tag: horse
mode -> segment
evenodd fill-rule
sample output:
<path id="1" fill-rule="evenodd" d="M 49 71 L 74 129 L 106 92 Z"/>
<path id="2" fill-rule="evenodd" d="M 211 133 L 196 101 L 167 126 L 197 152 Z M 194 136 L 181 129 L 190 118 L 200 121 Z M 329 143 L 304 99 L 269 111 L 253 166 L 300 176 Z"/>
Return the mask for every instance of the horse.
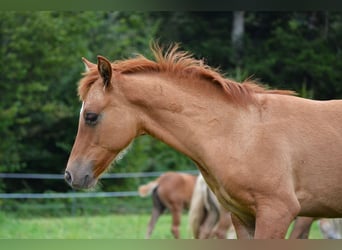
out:
<path id="1" fill-rule="evenodd" d="M 295 238 L 307 239 L 309 234 L 312 223 L 316 220 L 318 220 L 318 225 L 324 239 L 342 239 L 342 219 L 340 218 L 329 218 L 331 219 L 323 218 L 300 217 L 299 216 L 295 222 L 294 227 L 294 228 L 290 236 L 290 239 L 297 239 Z"/>
<path id="2" fill-rule="evenodd" d="M 229 228 L 232 228 L 232 220 L 231 222 L 230 212 L 223 208 L 212 191 L 209 188 L 201 174 L 199 174 L 196 181 L 190 205 L 189 212 L 189 226 L 192 232 L 193 238 L 198 239 L 207 239 L 211 238 L 226 239 L 227 237 L 227 232 Z"/>
<path id="3" fill-rule="evenodd" d="M 199 239 L 205 239 L 212 238 L 225 239 L 227 236 L 227 232 L 231 227 L 233 233 L 230 212 L 223 208 L 204 180 L 202 175 L 200 174 L 197 179 L 191 201 L 189 211 L 189 224 L 194 238 Z M 315 219 L 310 217 L 297 217 L 294 222 L 294 224 L 289 236 L 289 239 L 308 239 L 311 227 Z M 330 220 L 324 224 L 326 228 L 334 228 L 330 226 L 331 222 Z M 335 235 L 330 231 L 325 235 Z M 321 226 L 321 231 L 323 231 Z"/>
<path id="4" fill-rule="evenodd" d="M 269 89 L 250 78 L 240 83 L 226 77 L 217 69 L 211 67 L 188 52 L 180 50 L 177 44 L 171 45 L 165 49 L 154 43 L 151 47 L 155 59 L 149 59 L 141 55 L 127 59 L 111 62 L 103 56 L 98 56 L 96 64 L 82 58 L 87 70 L 78 84 L 78 94 L 82 103 L 76 137 L 65 169 L 64 178 L 69 185 L 76 189 L 88 189 L 94 187 L 101 175 L 135 138 L 147 134 L 163 142 L 189 158 L 194 162 L 209 186 L 223 206 L 231 212 L 232 219 L 238 238 L 253 238 L 258 239 L 285 238 L 290 223 L 298 216 L 329 218 L 342 217 L 342 187 L 340 183 L 342 176 L 342 100 L 317 101 L 296 96 L 295 92 L 288 90 Z"/>
<path id="5" fill-rule="evenodd" d="M 160 215 L 164 212 L 166 208 L 171 212 L 172 218 L 172 224 L 171 231 L 173 235 L 176 239 L 180 238 L 179 229 L 183 209 L 189 208 L 190 203 L 195 183 L 197 176 L 189 174 L 184 173 L 170 172 L 166 172 L 160 176 L 156 179 L 144 185 L 139 186 L 138 191 L 141 197 L 145 197 L 152 194 L 153 205 L 151 217 L 147 229 L 146 238 L 150 238 L 156 223 Z"/>
<path id="6" fill-rule="evenodd" d="M 308 239 L 310 231 L 312 224 L 316 218 L 308 217 L 297 217 L 294 222 L 293 228 L 290 235 L 289 234 L 289 239 Z"/>
<path id="7" fill-rule="evenodd" d="M 328 219 L 324 218 L 319 220 L 319 227 L 322 234 L 324 238 L 329 239 L 342 239 L 342 219 L 340 218 Z"/>

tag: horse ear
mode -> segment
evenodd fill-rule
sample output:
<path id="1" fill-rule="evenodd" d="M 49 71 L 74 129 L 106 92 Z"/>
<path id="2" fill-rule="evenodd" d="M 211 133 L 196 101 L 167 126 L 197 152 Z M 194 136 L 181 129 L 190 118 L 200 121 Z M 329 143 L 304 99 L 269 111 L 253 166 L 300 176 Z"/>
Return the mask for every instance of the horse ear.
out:
<path id="1" fill-rule="evenodd" d="M 86 59 L 87 58 L 82 57 L 82 60 L 85 66 L 86 73 L 87 72 L 91 69 L 97 66 L 95 65 L 97 64 L 92 63 Z"/>
<path id="2" fill-rule="evenodd" d="M 111 64 L 108 59 L 104 58 L 106 57 L 98 56 L 98 65 L 97 63 L 98 70 L 103 80 L 105 87 L 108 87 L 110 83 L 112 76 L 112 68 Z"/>

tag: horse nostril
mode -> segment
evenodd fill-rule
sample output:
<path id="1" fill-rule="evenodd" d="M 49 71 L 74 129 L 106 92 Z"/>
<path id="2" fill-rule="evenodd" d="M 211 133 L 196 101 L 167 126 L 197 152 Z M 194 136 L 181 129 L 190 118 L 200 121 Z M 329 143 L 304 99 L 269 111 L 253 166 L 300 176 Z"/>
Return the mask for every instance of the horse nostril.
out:
<path id="1" fill-rule="evenodd" d="M 67 183 L 70 184 L 72 183 L 72 176 L 69 171 L 65 171 L 65 173 L 64 177 Z"/>

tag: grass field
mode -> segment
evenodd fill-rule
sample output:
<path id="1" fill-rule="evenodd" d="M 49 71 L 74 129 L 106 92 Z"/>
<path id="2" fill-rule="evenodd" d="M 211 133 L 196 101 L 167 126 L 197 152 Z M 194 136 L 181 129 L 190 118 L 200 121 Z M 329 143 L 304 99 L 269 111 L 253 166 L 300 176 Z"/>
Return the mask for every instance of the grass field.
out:
<path id="1" fill-rule="evenodd" d="M 144 239 L 146 229 L 150 216 L 149 214 L 131 215 L 82 216 L 56 218 L 16 218 L 12 215 L 0 213 L 0 238 L 3 239 Z M 165 214 L 159 218 L 151 238 L 154 239 L 173 239 L 170 230 L 171 222 L 171 218 L 169 214 Z M 187 215 L 183 215 L 181 229 L 181 234 L 182 238 L 190 238 L 187 224 L 188 220 Z M 315 239 L 321 239 L 321 234 L 316 222 L 311 228 L 310 238 Z"/>

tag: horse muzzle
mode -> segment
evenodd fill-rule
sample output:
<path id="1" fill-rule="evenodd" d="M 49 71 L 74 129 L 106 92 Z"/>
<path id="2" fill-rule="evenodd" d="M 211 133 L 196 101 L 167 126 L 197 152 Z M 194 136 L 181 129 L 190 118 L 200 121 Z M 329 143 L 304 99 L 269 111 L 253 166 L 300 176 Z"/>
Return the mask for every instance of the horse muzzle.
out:
<path id="1" fill-rule="evenodd" d="M 65 180 L 72 188 L 77 189 L 87 189 L 91 188 L 95 186 L 97 182 L 97 178 L 94 177 L 92 170 L 92 164 L 82 164 L 76 163 L 69 166 L 67 166 L 67 167 L 64 174 L 64 178 Z"/>

